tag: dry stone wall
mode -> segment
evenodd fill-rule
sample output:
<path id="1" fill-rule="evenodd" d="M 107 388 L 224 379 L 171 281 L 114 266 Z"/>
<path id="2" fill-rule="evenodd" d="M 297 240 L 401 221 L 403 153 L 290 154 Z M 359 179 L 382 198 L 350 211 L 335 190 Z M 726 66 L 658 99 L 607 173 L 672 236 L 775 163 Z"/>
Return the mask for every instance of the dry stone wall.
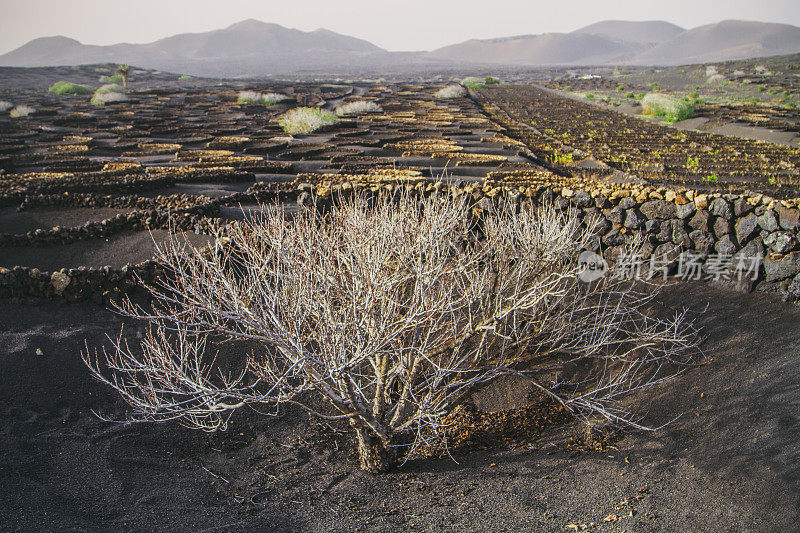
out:
<path id="1" fill-rule="evenodd" d="M 30 241 L 73 238 L 75 233 L 91 235 L 121 227 L 139 229 L 156 225 L 207 233 L 223 224 L 214 215 L 220 204 L 234 205 L 247 200 L 290 202 L 323 208 L 341 195 L 359 191 L 369 193 L 395 193 L 402 187 L 424 195 L 439 193 L 469 196 L 474 205 L 473 212 L 477 215 L 497 205 L 501 201 L 551 203 L 560 209 L 574 211 L 587 227 L 592 226 L 597 237 L 591 249 L 612 262 L 618 262 L 624 246 L 636 239 L 643 241 L 641 258 L 645 272 L 657 260 L 660 270 L 673 275 L 680 274 L 681 261 L 690 256 L 699 267 L 692 274 L 693 278 L 725 284 L 742 291 L 758 290 L 779 293 L 788 301 L 800 300 L 800 211 L 796 201 L 775 199 L 759 194 L 704 194 L 660 188 L 593 185 L 585 181 L 574 187 L 557 184 L 510 184 L 488 180 L 481 182 L 453 184 L 428 180 L 418 180 L 410 184 L 308 183 L 295 184 L 295 190 L 277 192 L 255 187 L 250 191 L 185 209 L 177 214 L 161 210 L 137 211 L 111 220 L 56 232 L 33 233 L 24 237 Z M 0 297 L 25 298 L 29 297 L 103 301 L 136 290 L 138 278 L 147 283 L 155 282 L 164 272 L 153 260 L 119 269 L 104 268 L 96 269 L 83 268 L 46 272 L 24 267 L 0 268 Z M 746 259 L 754 269 L 745 276 L 733 276 L 735 265 Z M 0 246 L 22 237 L 1 236 Z M 720 265 L 728 265 L 729 275 L 721 274 Z M 99 201 L 86 196 L 88 203 Z"/>

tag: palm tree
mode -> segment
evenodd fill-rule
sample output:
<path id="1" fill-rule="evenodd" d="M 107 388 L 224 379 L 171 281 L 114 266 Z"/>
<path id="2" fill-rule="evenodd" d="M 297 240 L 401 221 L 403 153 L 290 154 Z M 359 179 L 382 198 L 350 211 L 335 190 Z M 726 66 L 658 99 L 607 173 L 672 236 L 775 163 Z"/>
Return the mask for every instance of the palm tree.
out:
<path id="1" fill-rule="evenodd" d="M 122 64 L 117 67 L 116 74 L 122 77 L 123 86 L 126 90 L 127 87 L 127 80 L 129 75 L 130 67 L 126 64 Z"/>

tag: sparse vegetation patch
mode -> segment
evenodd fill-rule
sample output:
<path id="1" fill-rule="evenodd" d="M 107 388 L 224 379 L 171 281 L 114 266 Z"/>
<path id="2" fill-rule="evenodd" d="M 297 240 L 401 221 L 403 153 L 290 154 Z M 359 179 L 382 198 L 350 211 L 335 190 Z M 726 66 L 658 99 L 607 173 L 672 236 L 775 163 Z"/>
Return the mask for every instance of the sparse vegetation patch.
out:
<path id="1" fill-rule="evenodd" d="M 10 117 L 15 118 L 26 117 L 35 112 L 35 109 L 29 106 L 25 105 L 19 105 L 10 110 Z"/>
<path id="2" fill-rule="evenodd" d="M 467 91 L 463 86 L 454 84 L 443 88 L 433 94 L 434 98 L 443 99 L 449 99 L 462 97 L 466 95 Z"/>
<path id="3" fill-rule="evenodd" d="M 476 77 L 466 77 L 460 82 L 462 86 L 470 90 L 475 90 L 482 89 L 486 87 L 485 81 L 480 79 Z"/>
<path id="4" fill-rule="evenodd" d="M 677 122 L 691 118 L 694 112 L 694 107 L 691 103 L 673 98 L 662 94 L 650 93 L 642 99 L 643 114 L 653 116 L 663 116 L 667 122 Z"/>
<path id="5" fill-rule="evenodd" d="M 49 92 L 59 95 L 65 95 L 69 94 L 74 95 L 86 95 L 94 93 L 94 88 L 85 85 L 76 84 L 65 81 L 58 81 L 49 88 Z"/>
<path id="6" fill-rule="evenodd" d="M 279 123 L 286 133 L 293 134 L 306 134 L 311 133 L 325 126 L 331 125 L 337 122 L 337 117 L 332 113 L 323 109 L 304 107 L 300 107 L 289 110 L 279 119 Z"/>
<path id="7" fill-rule="evenodd" d="M 354 101 L 342 105 L 335 109 L 335 114 L 338 116 L 352 116 L 371 113 L 379 113 L 384 111 L 377 103 L 370 101 Z"/>
<path id="8" fill-rule="evenodd" d="M 270 106 L 280 102 L 291 98 L 286 95 L 275 93 L 262 93 L 255 91 L 240 91 L 238 96 L 237 103 L 242 104 L 248 104 Z"/>
<path id="9" fill-rule="evenodd" d="M 127 101 L 128 98 L 124 90 L 121 86 L 114 84 L 110 84 L 102 86 L 96 90 L 91 100 L 91 104 L 100 106 L 110 102 L 116 102 Z"/>

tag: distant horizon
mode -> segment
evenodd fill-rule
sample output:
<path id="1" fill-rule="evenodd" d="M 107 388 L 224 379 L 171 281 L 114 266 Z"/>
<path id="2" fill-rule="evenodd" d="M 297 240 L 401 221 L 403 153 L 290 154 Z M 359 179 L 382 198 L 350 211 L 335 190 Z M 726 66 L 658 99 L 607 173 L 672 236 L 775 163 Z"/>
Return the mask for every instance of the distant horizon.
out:
<path id="1" fill-rule="evenodd" d="M 473 39 L 493 39 L 513 36 L 549 33 L 568 33 L 591 24 L 608 20 L 632 22 L 663 21 L 688 29 L 732 19 L 800 26 L 800 6 L 794 0 L 769 0 L 757 2 L 739 0 L 698 2 L 694 0 L 677 0 L 666 11 L 632 0 L 618 0 L 601 3 L 580 0 L 557 5 L 517 0 L 498 0 L 492 3 L 471 4 L 449 0 L 435 3 L 412 0 L 396 6 L 362 0 L 343 1 L 335 5 L 318 0 L 275 6 L 249 0 L 231 0 L 224 5 L 180 0 L 141 0 L 132 12 L 128 4 L 94 0 L 75 0 L 69 3 L 52 4 L 43 0 L 0 0 L 0 55 L 9 52 L 37 38 L 59 36 L 75 39 L 85 45 L 145 44 L 178 34 L 206 32 L 224 28 L 249 18 L 307 32 L 324 29 L 365 40 L 388 51 L 427 51 Z"/>

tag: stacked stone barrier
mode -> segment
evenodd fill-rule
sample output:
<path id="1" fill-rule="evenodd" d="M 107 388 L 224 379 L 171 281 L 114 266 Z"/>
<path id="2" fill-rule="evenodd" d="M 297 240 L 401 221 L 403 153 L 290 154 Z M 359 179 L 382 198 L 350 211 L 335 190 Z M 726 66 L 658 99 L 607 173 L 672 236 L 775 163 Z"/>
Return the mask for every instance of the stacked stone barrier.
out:
<path id="1" fill-rule="evenodd" d="M 275 190 L 257 184 L 249 190 L 200 206 L 198 211 L 186 210 L 180 224 L 175 224 L 174 215 L 161 211 L 140 211 L 134 216 L 132 229 L 151 227 L 155 224 L 206 233 L 225 225 L 221 220 L 209 217 L 218 206 L 249 202 L 294 202 L 323 209 L 339 197 L 358 192 L 369 194 L 395 193 L 402 189 L 421 195 L 440 194 L 467 195 L 473 205 L 472 211 L 479 216 L 503 202 L 532 202 L 536 205 L 551 203 L 561 210 L 574 212 L 586 227 L 592 227 L 596 237 L 592 249 L 614 263 L 626 244 L 637 240 L 642 243 L 642 259 L 660 258 L 671 274 L 676 274 L 682 254 L 691 254 L 701 262 L 698 279 L 722 283 L 743 291 L 757 290 L 778 293 L 785 299 L 793 302 L 800 299 L 800 211 L 797 200 L 779 200 L 760 194 L 711 194 L 657 187 L 603 184 L 581 179 L 567 185 L 563 179 L 556 183 L 511 183 L 489 179 L 480 182 L 449 183 L 427 179 L 406 183 L 319 182 L 294 184 L 292 190 Z M 0 297 L 63 298 L 70 301 L 87 300 L 102 301 L 108 297 L 134 291 L 138 277 L 149 284 L 163 274 L 163 269 L 152 260 L 120 269 L 72 269 L 49 273 L 26 267 L 0 269 Z M 740 257 L 759 258 L 756 271 L 745 279 L 727 279 L 711 273 L 708 261 L 713 255 L 734 261 Z M 114 218 L 127 221 L 127 214 Z"/>

